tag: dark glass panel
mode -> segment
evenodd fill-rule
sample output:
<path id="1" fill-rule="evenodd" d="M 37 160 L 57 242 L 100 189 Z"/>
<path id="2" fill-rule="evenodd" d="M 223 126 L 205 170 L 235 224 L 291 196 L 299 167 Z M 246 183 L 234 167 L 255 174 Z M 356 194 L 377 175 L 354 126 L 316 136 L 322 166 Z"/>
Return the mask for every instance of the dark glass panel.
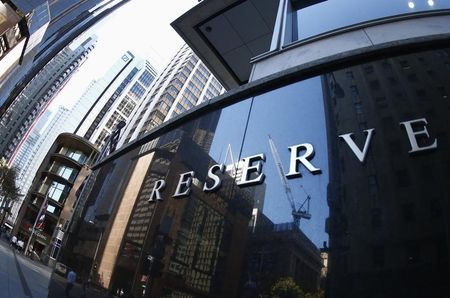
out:
<path id="1" fill-rule="evenodd" d="M 443 297 L 450 291 L 447 281 L 449 277 L 449 172 L 448 113 L 450 105 L 446 96 L 450 89 L 447 49 L 384 59 L 346 68 L 279 88 L 220 110 L 209 112 L 106 164 L 92 175 L 81 192 L 59 260 L 76 270 L 81 278 L 90 278 L 93 285 L 107 289 L 110 294 L 157 297 L 257 297 L 263 295 L 278 295 L 283 285 L 329 297 Z M 291 153 L 287 148 L 307 143 L 314 147 L 315 155 L 308 158 L 312 169 L 297 164 L 301 175 L 291 175 L 286 183 L 282 177 L 289 172 Z M 238 186 L 244 174 L 244 157 L 265 155 L 265 161 L 260 160 L 265 179 L 262 183 Z M 224 163 L 220 189 L 209 193 L 202 190 L 205 183 L 212 184 L 206 173 L 211 166 Z M 194 171 L 190 195 L 174 199 L 181 174 Z M 161 192 L 162 201 L 148 202 L 158 179 L 166 182 Z M 260 174 L 254 170 L 246 179 L 255 179 Z M 407 136 L 408 123 L 417 134 Z M 367 137 L 373 128 L 374 133 L 369 143 Z M 179 193 L 188 188 L 181 184 Z M 305 154 L 305 146 L 297 154 Z M 426 128 L 428 134 L 418 132 Z M 288 199 L 293 198 L 293 208 Z"/>
<path id="2" fill-rule="evenodd" d="M 240 158 L 263 153 L 266 161 L 262 163 L 262 171 L 265 176 L 264 183 L 246 188 L 254 196 L 253 219 L 249 227 L 249 240 L 246 261 L 241 283 L 243 292 L 247 295 L 270 295 L 272 289 L 286 277 L 290 277 L 304 292 L 315 293 L 319 291 L 321 279 L 322 259 L 320 250 L 329 239 L 325 231 L 325 223 L 328 216 L 327 196 L 328 174 L 328 159 L 327 138 L 323 102 L 322 83 L 319 76 L 272 91 L 254 98 L 246 136 Z M 290 166 L 291 153 L 289 147 L 309 143 L 315 149 L 309 159 L 311 166 L 319 169 L 314 175 L 303 165 L 299 163 L 297 167 L 300 174 L 288 180 L 284 177 L 291 171 Z M 298 152 L 298 156 L 304 155 L 306 150 L 303 146 Z"/>
<path id="3" fill-rule="evenodd" d="M 429 1 L 431 0 L 414 1 L 368 0 L 363 1 L 357 0 L 327 0 L 304 8 L 300 7 L 294 12 L 297 22 L 294 26 L 294 32 L 298 32 L 298 36 L 293 36 L 293 40 L 301 40 L 333 30 L 363 22 L 399 15 L 413 13 L 443 9 L 450 9 L 450 3 L 447 1 Z M 304 1 L 292 1 L 296 10 L 295 3 L 301 4 Z"/>

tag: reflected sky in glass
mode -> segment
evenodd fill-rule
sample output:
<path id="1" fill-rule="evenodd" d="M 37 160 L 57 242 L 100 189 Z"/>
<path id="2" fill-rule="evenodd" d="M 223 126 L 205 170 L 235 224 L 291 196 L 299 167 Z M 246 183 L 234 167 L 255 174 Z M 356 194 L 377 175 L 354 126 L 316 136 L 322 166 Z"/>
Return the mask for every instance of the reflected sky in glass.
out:
<path id="1" fill-rule="evenodd" d="M 292 222 L 291 207 L 288 200 L 269 145 L 269 134 L 277 148 L 285 172 L 288 173 L 290 156 L 289 146 L 305 143 L 310 143 L 314 146 L 316 154 L 311 163 L 322 170 L 322 174 L 313 175 L 303 166 L 299 167 L 302 177 L 292 178 L 288 182 L 298 207 L 306 198 L 306 191 L 311 197 L 310 213 L 313 217 L 309 220 L 301 219 L 300 226 L 303 232 L 319 247 L 329 238 L 325 231 L 325 220 L 328 216 L 328 208 L 326 199 L 328 179 L 327 146 L 321 79 L 317 77 L 281 88 L 256 97 L 253 103 L 243 148 L 241 158 L 255 154 L 264 153 L 266 157 L 266 161 L 262 167 L 266 177 L 265 181 L 266 187 L 263 213 L 275 224 Z"/>
<path id="2" fill-rule="evenodd" d="M 450 9 L 450 0 L 412 0 L 414 1 L 404 0 L 401 1 L 395 0 L 328 0 L 317 4 L 297 11 L 298 36 L 297 40 L 305 39 L 332 30 L 370 20 L 403 14 L 442 9 Z"/>
<path id="3" fill-rule="evenodd" d="M 209 154 L 216 162 L 220 163 L 231 164 L 231 158 L 230 153 L 232 151 L 234 162 L 237 162 L 240 150 L 242 145 L 246 124 L 250 109 L 251 101 L 252 100 L 248 99 L 228 107 L 221 110 L 220 119 L 214 132 L 214 137 Z"/>

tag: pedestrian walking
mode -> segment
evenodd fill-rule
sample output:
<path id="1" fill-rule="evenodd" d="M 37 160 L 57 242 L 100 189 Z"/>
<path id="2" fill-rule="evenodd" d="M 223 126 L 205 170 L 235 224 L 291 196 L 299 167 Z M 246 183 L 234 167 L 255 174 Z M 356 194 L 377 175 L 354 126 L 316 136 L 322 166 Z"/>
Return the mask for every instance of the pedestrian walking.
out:
<path id="1" fill-rule="evenodd" d="M 24 248 L 24 241 L 20 240 L 18 240 L 17 243 L 17 247 L 20 252 L 22 252 Z"/>
<path id="2" fill-rule="evenodd" d="M 67 297 L 70 297 L 70 292 L 72 289 L 74 285 L 76 278 L 76 273 L 72 270 L 74 269 L 70 269 L 70 270 L 67 276 L 67 281 L 66 286 L 65 293 Z"/>
<path id="3" fill-rule="evenodd" d="M 12 236 L 10 243 L 10 247 L 11 246 L 14 248 L 16 248 L 17 238 L 16 236 Z"/>

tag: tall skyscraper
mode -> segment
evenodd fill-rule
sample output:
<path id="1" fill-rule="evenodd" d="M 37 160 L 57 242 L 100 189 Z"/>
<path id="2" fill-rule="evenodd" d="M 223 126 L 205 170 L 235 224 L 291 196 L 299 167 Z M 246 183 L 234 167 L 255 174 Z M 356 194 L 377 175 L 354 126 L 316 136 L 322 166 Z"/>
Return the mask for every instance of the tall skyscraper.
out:
<path id="1" fill-rule="evenodd" d="M 39 132 L 46 121 L 45 117 L 41 117 L 24 141 L 17 149 L 18 153 L 12 163 L 19 171 L 18 180 L 18 186 L 22 193 L 26 193 L 31 185 L 36 172 L 52 143 L 60 133 L 67 132 L 74 132 L 77 127 L 91 127 L 96 120 L 103 123 L 110 118 L 104 119 L 99 115 L 108 116 L 112 113 L 103 114 L 99 113 L 104 110 L 109 111 L 111 107 L 121 105 L 115 102 L 121 99 L 121 94 L 115 86 L 121 86 L 122 90 L 136 80 L 149 87 L 154 76 L 152 67 L 148 63 L 145 71 L 138 71 L 142 67 L 144 62 L 127 51 L 109 70 L 106 75 L 97 81 L 91 82 L 83 96 L 78 100 L 70 110 L 61 106 L 48 124 L 43 132 Z M 21 202 L 15 202 L 12 214 L 9 219 L 14 224 Z M 127 96 L 127 102 L 120 107 L 131 113 L 133 106 Z M 120 109 L 121 115 L 125 113 Z M 152 74 L 148 76 L 150 69 Z M 130 96 L 135 96 L 135 92 Z M 48 111 L 43 115 L 48 115 Z M 109 96 L 112 94 L 117 96 Z"/>
<path id="2" fill-rule="evenodd" d="M 109 99 L 114 93 L 115 88 L 126 78 L 133 69 L 138 59 L 130 52 L 126 52 L 116 61 L 112 67 L 108 69 L 104 76 L 91 82 L 78 101 L 74 105 L 72 109 L 72 115 L 78 119 L 75 126 L 70 130 L 84 137 L 85 136 L 78 133 L 81 131 L 85 132 L 94 121 Z"/>
<path id="3" fill-rule="evenodd" d="M 150 92 L 137 110 L 131 121 L 127 126 L 124 132 L 122 140 L 118 144 L 128 143 L 131 140 L 135 139 L 156 126 L 171 118 L 188 110 L 194 106 L 218 95 L 224 92 L 224 88 L 188 46 L 184 45 L 175 55 L 162 73 L 160 74 Z"/>
<path id="4" fill-rule="evenodd" d="M 28 191 L 32 183 L 39 166 L 56 138 L 61 133 L 65 131 L 64 127 L 69 119 L 70 111 L 66 107 L 59 106 L 57 111 L 51 117 L 42 133 L 38 133 L 39 129 L 34 129 L 25 142 L 29 142 L 32 147 L 23 145 L 19 149 L 26 148 L 26 152 L 22 155 L 17 154 L 17 157 L 12 164 L 18 169 L 18 175 L 17 186 L 19 187 L 21 194 L 26 194 Z M 15 223 L 23 198 L 21 200 L 14 203 L 11 209 L 11 214 L 8 219 L 11 223 Z"/>
<path id="5" fill-rule="evenodd" d="M 86 102 L 91 102 L 90 109 L 86 111 L 85 116 L 76 129 L 75 133 L 89 140 L 96 145 L 101 147 L 120 121 L 127 122 L 137 106 L 141 103 L 148 92 L 156 75 L 156 72 L 149 62 L 142 60 L 127 52 L 113 68 L 113 70 L 120 70 L 116 75 L 112 76 L 110 71 L 99 83 L 95 83 L 75 106 L 76 111 L 78 105 L 86 104 Z M 102 83 L 104 87 L 99 89 Z M 109 82 L 105 87 L 105 82 Z"/>
<path id="6" fill-rule="evenodd" d="M 51 117 L 53 113 L 48 109 L 40 118 L 37 122 L 33 129 L 18 150 L 16 157 L 12 165 L 14 167 L 18 170 L 17 181 L 18 186 L 22 194 L 26 192 L 20 185 L 20 181 L 24 180 L 25 173 L 31 162 L 31 158 L 35 149 L 35 145 L 39 142 L 39 139 L 43 136 L 41 131 L 47 123 Z"/>
<path id="7" fill-rule="evenodd" d="M 18 148 L 18 152 L 15 159 L 14 163 L 12 165 L 18 169 L 19 169 L 18 180 L 20 180 L 23 172 L 20 170 L 27 168 L 28 160 L 31 155 L 33 151 L 33 148 L 41 136 L 41 131 L 47 123 L 53 113 L 48 109 L 40 118 L 37 122 L 33 129 L 25 140 L 20 148 Z"/>
<path id="8" fill-rule="evenodd" d="M 16 10 L 18 15 L 23 15 L 21 29 L 24 33 L 24 41 L 15 53 L 7 56 L 19 57 L 19 63 L 11 64 L 9 68 L 0 75 L 4 76 L 0 81 L 0 116 L 4 113 L 7 107 L 12 104 L 18 95 L 40 70 L 62 50 L 76 38 L 107 15 L 119 8 L 130 0 L 101 0 L 79 1 L 75 0 L 57 1 L 40 1 L 4 0 L 9 6 Z"/>
<path id="9" fill-rule="evenodd" d="M 35 122 L 50 103 L 73 74 L 87 58 L 94 46 L 97 39 L 90 37 L 74 50 L 69 46 L 65 48 L 53 59 L 33 78 L 9 107 L 0 119 L 0 134 L 2 138 L 0 141 L 0 155 L 8 159 L 10 164 L 14 160 L 18 148 L 32 128 Z"/>

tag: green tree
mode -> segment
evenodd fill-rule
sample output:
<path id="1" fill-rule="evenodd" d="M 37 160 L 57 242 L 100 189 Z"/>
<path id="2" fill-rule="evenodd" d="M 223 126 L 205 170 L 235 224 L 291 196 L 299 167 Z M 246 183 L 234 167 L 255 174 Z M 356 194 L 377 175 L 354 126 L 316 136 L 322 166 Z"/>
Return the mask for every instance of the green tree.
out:
<path id="1" fill-rule="evenodd" d="M 19 189 L 16 185 L 16 181 L 17 173 L 16 169 L 12 167 L 9 167 L 4 159 L 0 160 L 0 195 L 2 199 L 2 203 L 0 207 L 1 213 L 2 211 L 2 216 L 0 221 L 0 225 L 3 225 L 7 214 L 10 213 L 10 207 L 11 203 L 18 200 L 21 196 Z"/>
<path id="2" fill-rule="evenodd" d="M 301 288 L 297 285 L 291 277 L 284 277 L 282 278 L 281 278 L 277 281 L 275 283 L 272 287 L 270 293 L 270 297 L 275 298 L 305 298 L 305 295 Z"/>

